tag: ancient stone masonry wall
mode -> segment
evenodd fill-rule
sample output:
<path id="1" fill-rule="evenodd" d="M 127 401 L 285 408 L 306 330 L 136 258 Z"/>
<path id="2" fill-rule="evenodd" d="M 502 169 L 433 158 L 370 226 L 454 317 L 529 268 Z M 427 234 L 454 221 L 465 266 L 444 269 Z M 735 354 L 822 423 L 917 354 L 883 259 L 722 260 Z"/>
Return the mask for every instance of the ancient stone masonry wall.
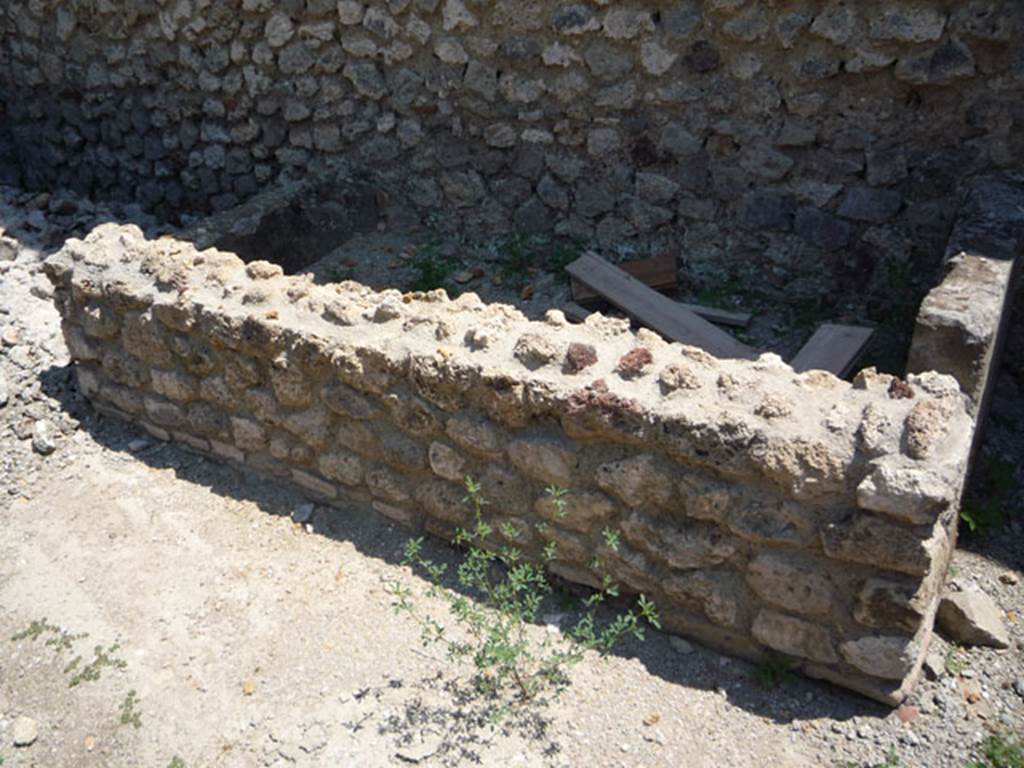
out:
<path id="1" fill-rule="evenodd" d="M 352 282 L 318 287 L 305 277 L 283 277 L 280 268 L 166 238 L 146 242 L 138 229 L 110 224 L 94 230 L 85 241 L 73 240 L 47 262 L 81 388 L 98 408 L 233 463 L 290 480 L 342 510 L 363 504 L 402 524 L 446 537 L 467 520 L 462 479 L 478 478 L 497 518 L 518 524 L 526 551 L 534 555 L 550 540 L 558 547 L 551 571 L 574 582 L 595 583 L 595 555 L 629 591 L 646 593 L 658 602 L 666 627 L 733 653 L 755 658 L 770 650 L 796 659 L 804 670 L 890 702 L 900 700 L 916 675 L 930 635 L 937 595 L 955 538 L 955 513 L 974 424 L 953 378 L 927 372 L 902 381 L 866 370 L 851 385 L 819 370 L 798 374 L 771 353 L 752 361 L 723 361 L 598 314 L 573 327 L 558 310 L 533 323 L 508 306 L 482 304 L 474 294 L 376 292 Z M 567 515 L 559 518 L 543 489 L 551 483 L 570 489 Z M 622 531 L 622 546 L 608 550 L 601 533 L 607 526 Z"/>
<path id="2" fill-rule="evenodd" d="M 870 275 L 872 264 L 899 264 L 940 254 L 956 209 L 955 184 L 967 174 L 1011 165 L 1024 151 L 1024 5 L 1016 0 L 902 0 L 882 4 L 816 0 L 702 0 L 556 3 L 501 0 L 149 0 L 6 0 L 0 15 L 0 103 L 4 104 L 3 178 L 37 187 L 63 185 L 99 196 L 137 200 L 164 213 L 227 208 L 282 174 L 300 175 L 342 157 L 386 191 L 391 220 L 436 219 L 475 237 L 511 230 L 553 231 L 606 246 L 683 244 L 687 260 L 769 264 L 781 274 L 806 266 L 847 281 Z"/>

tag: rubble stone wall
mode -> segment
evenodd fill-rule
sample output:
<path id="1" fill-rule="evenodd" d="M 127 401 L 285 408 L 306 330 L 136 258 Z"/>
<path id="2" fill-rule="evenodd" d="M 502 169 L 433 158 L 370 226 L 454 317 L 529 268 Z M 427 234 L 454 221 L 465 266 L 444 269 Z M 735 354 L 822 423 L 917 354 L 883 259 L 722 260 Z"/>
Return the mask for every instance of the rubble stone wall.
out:
<path id="1" fill-rule="evenodd" d="M 867 369 L 850 384 L 820 370 L 797 374 L 772 353 L 753 360 L 720 360 L 598 313 L 573 326 L 556 309 L 536 323 L 506 305 L 485 305 L 473 294 L 376 292 L 352 282 L 317 287 L 305 276 L 285 277 L 279 267 L 165 238 L 147 242 L 137 228 L 107 224 L 68 244 L 46 262 L 82 391 L 102 410 L 230 462 L 291 481 L 341 509 L 364 505 L 408 527 L 445 537 L 468 522 L 462 479 L 479 479 L 495 521 L 511 522 L 521 532 L 517 542 L 533 557 L 554 541 L 553 573 L 575 582 L 594 584 L 604 568 L 630 592 L 644 592 L 657 602 L 667 629 L 748 658 L 774 652 L 793 658 L 806 671 L 891 703 L 902 699 L 919 670 L 955 535 L 956 511 L 973 429 L 965 398 L 953 377 L 924 372 L 903 381 Z M 570 489 L 564 518 L 544 492 L 551 484 Z M 621 531 L 621 546 L 610 550 L 602 534 L 607 527 Z"/>
<path id="2" fill-rule="evenodd" d="M 902 264 L 915 255 L 930 260 L 943 249 L 956 208 L 955 184 L 968 174 L 1011 165 L 1024 149 L 1024 5 L 1016 0 L 903 0 L 879 4 L 820 0 L 659 0 L 563 3 L 510 0 L 160 0 L 6 0 L 0 13 L 0 138 L 3 179 L 36 187 L 66 186 L 99 197 L 135 200 L 166 213 L 228 208 L 282 174 L 303 175 L 331 158 L 344 158 L 388 193 L 387 217 L 404 222 L 434 214 L 444 225 L 480 237 L 510 230 L 553 231 L 609 247 L 630 243 L 683 245 L 688 260 L 725 260 L 838 272 L 847 280 L 859 278 L 875 263 Z"/>

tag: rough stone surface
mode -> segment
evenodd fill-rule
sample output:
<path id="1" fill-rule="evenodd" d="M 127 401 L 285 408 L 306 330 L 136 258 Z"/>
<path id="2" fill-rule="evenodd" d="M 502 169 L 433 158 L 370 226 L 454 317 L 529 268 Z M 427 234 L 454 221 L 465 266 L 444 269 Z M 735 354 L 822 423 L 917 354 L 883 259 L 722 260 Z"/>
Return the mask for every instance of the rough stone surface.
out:
<path id="1" fill-rule="evenodd" d="M 806 660 L 822 673 L 890 702 L 901 696 L 890 680 L 857 668 L 865 653 L 839 651 L 841 643 L 900 634 L 915 612 L 930 616 L 952 538 L 949 514 L 921 524 L 891 511 L 863 512 L 858 488 L 870 468 L 891 462 L 930 481 L 898 486 L 908 506 L 932 512 L 934 498 L 958 499 L 973 426 L 954 380 L 931 373 L 907 378 L 919 397 L 894 400 L 884 386 L 856 386 L 812 373 L 798 374 L 769 353 L 755 360 L 721 360 L 594 313 L 583 325 L 570 326 L 557 314 L 533 323 L 510 307 L 483 304 L 475 295 L 377 293 L 354 282 L 317 286 L 267 263 L 244 264 L 237 256 L 167 238 L 147 241 L 136 227 L 103 224 L 83 240 L 72 239 L 45 263 L 84 391 L 97 407 L 219 458 L 290 478 L 318 500 L 367 504 L 402 524 L 446 535 L 469 519 L 461 481 L 468 475 L 481 481 L 492 514 L 545 522 L 544 535 L 531 538 L 525 554 L 538 558 L 544 541 L 555 542 L 557 571 L 589 584 L 596 554 L 625 588 L 650 594 L 666 611 L 686 611 L 707 643 L 730 646 L 732 636 Z M 941 405 L 950 425 L 941 449 L 904 455 L 899 440 L 878 439 L 866 446 L 858 424 L 871 412 L 886 414 L 885 427 L 872 420 L 874 434 L 901 428 L 925 395 Z M 865 578 L 894 583 L 911 607 L 892 611 L 866 591 Z M 587 366 L 582 372 L 565 364 L 570 344 L 582 345 Z M 614 553 L 602 545 L 604 528 L 620 529 L 624 540 Z M 545 489 L 552 485 L 569 488 L 563 516 Z M 332 302 L 345 308 L 346 323 L 337 323 L 323 311 Z M 204 349 L 201 367 L 189 352 Z M 141 326 L 149 343 L 138 343 Z"/>
<path id="2" fill-rule="evenodd" d="M 711 220 L 700 242 L 686 245 L 695 258 L 727 258 L 745 266 L 750 254 L 787 250 L 794 230 L 824 273 L 839 268 L 845 247 L 864 248 L 880 260 L 895 261 L 874 246 L 871 227 L 883 221 L 901 239 L 946 238 L 946 219 L 914 213 L 949 196 L 950 171 L 941 154 L 957 154 L 958 176 L 1009 166 L 1024 150 L 1020 103 L 1024 95 L 1017 44 L 1024 6 L 1007 2 L 955 7 L 937 0 L 872 5 L 815 0 L 801 5 L 727 2 L 533 3 L 515 11 L 507 4 L 474 2 L 244 2 L 230 8 L 211 2 L 134 2 L 129 14 L 113 1 L 47 7 L 38 0 L 10 0 L 0 41 L 1 138 L 5 178 L 34 189 L 68 188 L 101 199 L 129 200 L 164 216 L 218 211 L 272 183 L 345 163 L 416 220 L 436 219 L 473 237 L 501 235 L 515 227 L 580 232 L 620 247 L 659 248 L 697 213 Z M 556 150 L 572 178 L 553 179 L 541 170 Z M 512 184 L 529 192 L 519 200 L 501 194 Z M 757 266 L 778 272 L 785 266 L 765 256 Z M 10 244 L 0 240 L 0 262 L 10 257 Z M 426 193 L 441 180 L 445 196 Z M 645 206 L 623 199 L 631 189 Z"/>
<path id="3" fill-rule="evenodd" d="M 39 736 L 39 725 L 37 721 L 27 716 L 20 716 L 14 720 L 11 730 L 11 738 L 13 746 L 22 748 L 31 746 L 36 742 Z"/>
<path id="4" fill-rule="evenodd" d="M 981 645 L 1002 648 L 1009 648 L 1009 637 L 1005 626 L 1002 612 L 993 600 L 986 594 L 975 588 L 957 592 L 950 592 L 943 596 L 939 605 L 937 621 L 940 629 L 950 640 L 967 645 Z"/>

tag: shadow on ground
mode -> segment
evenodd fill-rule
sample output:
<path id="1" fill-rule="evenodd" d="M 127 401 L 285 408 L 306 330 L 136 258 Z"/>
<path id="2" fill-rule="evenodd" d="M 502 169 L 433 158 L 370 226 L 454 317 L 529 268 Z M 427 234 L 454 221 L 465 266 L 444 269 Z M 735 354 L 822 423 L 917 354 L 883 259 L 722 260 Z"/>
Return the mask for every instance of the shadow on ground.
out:
<path id="1" fill-rule="evenodd" d="M 794 674 L 777 686 L 769 689 L 758 682 L 757 669 L 752 664 L 697 647 L 694 653 L 682 654 L 672 649 L 667 633 L 649 630 L 645 642 L 629 638 L 613 651 L 614 655 L 639 661 L 650 674 L 674 685 L 719 692 L 733 705 L 777 723 L 791 723 L 822 718 L 845 720 L 855 717 L 885 717 L 889 709 L 877 703 L 835 687 Z M 287 517 L 307 499 L 286 481 L 265 477 L 214 462 L 178 444 L 155 442 L 137 427 L 95 412 L 78 392 L 71 366 L 49 369 L 40 376 L 43 388 L 81 421 L 81 426 L 95 441 L 110 451 L 129 454 L 154 469 L 173 470 L 178 479 L 206 487 L 216 494 L 253 503 L 266 514 Z M 373 512 L 355 505 L 343 513 L 315 517 L 315 534 L 350 543 L 363 555 L 399 567 L 406 543 L 414 534 L 380 518 Z M 411 701 L 405 716 L 412 721 L 453 718 L 444 722 L 461 723 L 466 732 L 459 735 L 471 749 L 473 734 L 484 725 L 479 702 L 474 702 L 462 682 L 443 677 L 447 672 L 439 671 L 444 685 L 448 687 L 450 706 L 423 705 Z M 459 561 L 457 550 L 442 541 L 427 539 L 423 556 L 448 565 L 448 574 L 453 574 Z M 539 615 L 569 613 L 572 624 L 572 592 L 557 588 Z M 541 719 L 512 720 L 505 725 L 542 739 L 547 724 Z M 410 652 L 419 652 L 418 628 L 410 621 Z M 598 621 L 611 621 L 618 605 L 599 611 Z M 444 664 L 440 647 L 435 650 L 441 671 Z M 454 577 L 444 585 L 459 590 Z M 146 448 L 137 448 L 144 439 Z"/>

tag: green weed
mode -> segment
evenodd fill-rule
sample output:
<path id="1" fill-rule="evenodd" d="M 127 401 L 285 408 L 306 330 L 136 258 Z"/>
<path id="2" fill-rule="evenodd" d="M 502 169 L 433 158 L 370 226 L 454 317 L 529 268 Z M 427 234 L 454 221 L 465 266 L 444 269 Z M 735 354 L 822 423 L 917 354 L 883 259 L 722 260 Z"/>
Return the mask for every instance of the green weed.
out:
<path id="1" fill-rule="evenodd" d="M 983 743 L 982 748 L 983 760 L 973 761 L 967 764 L 964 768 L 1024 768 L 1024 746 L 1018 740 L 1010 741 L 1007 737 L 1000 734 L 989 736 Z"/>
<path id="2" fill-rule="evenodd" d="M 605 575 L 602 588 L 583 599 L 580 619 L 564 634 L 545 633 L 540 641 L 531 636 L 530 625 L 535 624 L 543 601 L 552 590 L 542 565 L 529 562 L 518 547 L 510 545 L 495 546 L 493 535 L 495 531 L 483 514 L 487 504 L 477 483 L 467 477 L 465 502 L 473 512 L 473 528 L 456 533 L 456 544 L 465 547 L 465 555 L 456 572 L 459 591 L 442 586 L 447 566 L 423 557 L 423 538 L 407 542 L 403 563 L 423 570 L 431 584 L 428 595 L 441 597 L 464 632 L 455 638 L 441 622 L 419 611 L 411 591 L 396 581 L 389 586 L 396 612 L 410 615 L 420 626 L 423 645 L 439 644 L 446 649 L 449 659 L 469 658 L 475 667 L 474 682 L 477 693 L 483 697 L 487 717 L 492 723 L 503 719 L 518 707 L 536 701 L 549 693 L 555 697 L 569 684 L 568 669 L 582 660 L 587 649 L 607 655 L 626 635 L 644 639 L 643 621 L 660 627 L 654 604 L 641 594 L 634 609 L 621 613 L 600 626 L 595 612 L 602 603 L 618 594 L 618 587 Z M 547 490 L 564 514 L 566 492 L 554 487 Z M 553 541 L 544 550 L 543 560 L 545 564 L 557 555 Z M 516 540 L 522 532 L 507 526 L 503 531 L 507 539 Z"/>
<path id="3" fill-rule="evenodd" d="M 138 703 L 138 699 L 135 690 L 130 690 L 121 705 L 120 710 L 120 721 L 122 725 L 131 725 L 136 728 L 141 728 L 141 712 L 136 709 Z"/>
<path id="4" fill-rule="evenodd" d="M 459 265 L 455 259 L 440 254 L 437 242 L 432 242 L 419 248 L 411 264 L 417 275 L 410 286 L 410 290 L 427 292 L 441 288 L 445 288 L 451 294 L 455 292 L 453 287 L 448 281 L 448 275 Z"/>
<path id="5" fill-rule="evenodd" d="M 960 654 L 960 647 L 953 643 L 949 648 L 944 658 L 944 666 L 946 673 L 952 676 L 958 676 L 966 666 L 963 659 Z"/>
<path id="6" fill-rule="evenodd" d="M 69 687 L 75 687 L 83 682 L 90 682 L 100 679 L 103 668 L 123 669 L 127 666 L 126 662 L 114 655 L 121 647 L 115 643 L 108 648 L 98 645 L 94 647 L 94 659 L 83 667 L 78 667 L 82 661 L 82 656 L 76 656 L 67 666 L 64 671 L 68 674 L 73 673 L 69 681 Z"/>
<path id="7" fill-rule="evenodd" d="M 790 679 L 795 663 L 792 659 L 778 654 L 768 654 L 755 666 L 754 673 L 759 683 L 766 689 L 772 689 L 781 685 Z"/>
<path id="8" fill-rule="evenodd" d="M 187 768 L 185 761 L 179 757 L 180 756 L 175 755 L 168 764 L 167 768 Z"/>

